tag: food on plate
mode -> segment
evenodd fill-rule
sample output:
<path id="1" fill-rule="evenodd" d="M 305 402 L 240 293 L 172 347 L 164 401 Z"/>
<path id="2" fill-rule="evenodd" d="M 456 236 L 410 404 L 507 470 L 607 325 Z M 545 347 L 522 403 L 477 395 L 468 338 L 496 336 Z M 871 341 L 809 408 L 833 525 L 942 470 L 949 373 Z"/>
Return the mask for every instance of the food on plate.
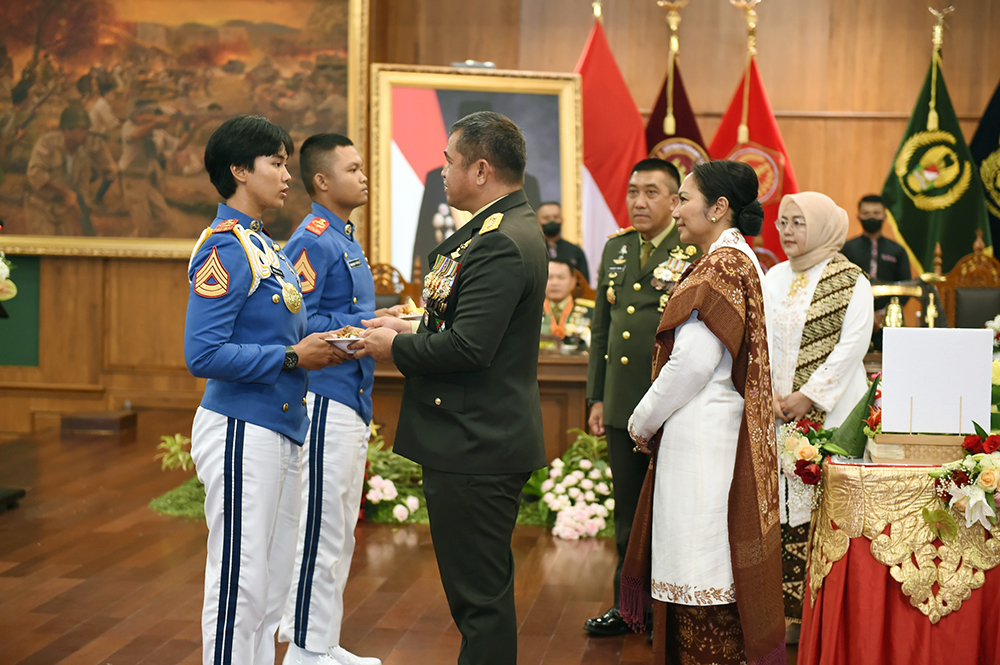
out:
<path id="1" fill-rule="evenodd" d="M 424 313 L 424 308 L 418 307 L 416 305 L 412 298 L 407 298 L 407 301 L 404 303 L 400 312 L 402 316 L 421 315 Z"/>
<path id="2" fill-rule="evenodd" d="M 331 336 L 329 339 L 346 339 L 361 338 L 364 329 L 353 326 L 346 326 L 339 330 L 331 332 Z"/>

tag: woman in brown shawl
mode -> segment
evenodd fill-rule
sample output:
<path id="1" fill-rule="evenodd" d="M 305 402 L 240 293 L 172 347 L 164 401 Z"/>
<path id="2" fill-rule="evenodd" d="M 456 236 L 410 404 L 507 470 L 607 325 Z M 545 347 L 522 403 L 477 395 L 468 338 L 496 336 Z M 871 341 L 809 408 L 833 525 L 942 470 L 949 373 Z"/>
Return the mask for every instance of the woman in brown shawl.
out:
<path id="1" fill-rule="evenodd" d="M 630 432 L 638 447 L 654 453 L 633 528 L 621 584 L 621 614 L 635 627 L 641 627 L 650 594 L 654 604 L 654 650 L 657 664 L 740 663 L 781 663 L 785 661 L 776 455 L 762 273 L 754 253 L 742 236 L 759 234 L 764 213 L 756 197 L 759 182 L 753 169 L 741 162 L 715 161 L 696 166 L 680 188 L 680 202 L 673 212 L 682 241 L 699 246 L 704 254 L 683 274 L 662 315 L 655 341 L 653 383 L 630 419 Z"/>

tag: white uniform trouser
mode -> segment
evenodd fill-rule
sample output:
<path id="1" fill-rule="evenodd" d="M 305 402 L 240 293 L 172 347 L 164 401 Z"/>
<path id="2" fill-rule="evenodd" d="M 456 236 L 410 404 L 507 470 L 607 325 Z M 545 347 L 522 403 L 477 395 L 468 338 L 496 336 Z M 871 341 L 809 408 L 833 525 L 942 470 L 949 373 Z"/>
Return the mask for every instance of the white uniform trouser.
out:
<path id="1" fill-rule="evenodd" d="M 279 433 L 199 407 L 194 420 L 191 449 L 198 476 L 206 490 L 205 513 L 209 529 L 202 624 L 204 665 L 274 665 L 274 636 L 291 582 L 295 532 L 298 524 L 299 496 L 298 475 L 288 471 L 298 465 L 300 447 Z"/>
<path id="2" fill-rule="evenodd" d="M 300 466 L 301 484 L 301 504 L 298 537 L 292 584 L 281 622 L 278 640 L 291 642 L 308 651 L 324 654 L 331 648 L 339 645 L 343 615 L 343 597 L 355 545 L 354 531 L 359 514 L 370 429 L 354 409 L 309 391 L 306 400 L 311 421 L 310 435 L 301 452 Z"/>

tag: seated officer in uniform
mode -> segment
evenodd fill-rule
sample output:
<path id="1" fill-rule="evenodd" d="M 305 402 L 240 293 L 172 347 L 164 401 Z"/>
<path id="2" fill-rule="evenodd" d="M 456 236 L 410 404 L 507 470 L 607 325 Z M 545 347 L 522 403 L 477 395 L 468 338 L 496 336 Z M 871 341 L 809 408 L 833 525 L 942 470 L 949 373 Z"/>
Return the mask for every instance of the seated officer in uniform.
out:
<path id="1" fill-rule="evenodd" d="M 543 349 L 554 348 L 553 340 L 562 340 L 563 348 L 572 347 L 582 350 L 588 349 L 590 338 L 590 323 L 594 309 L 594 301 L 585 299 L 574 299 L 572 293 L 576 285 L 576 278 L 569 264 L 558 260 L 549 260 L 548 277 L 541 329 Z"/>
<path id="2" fill-rule="evenodd" d="M 298 474 L 285 472 L 296 464 L 309 427 L 306 411 L 307 372 L 343 362 L 348 356 L 324 339 L 330 332 L 307 333 L 307 318 L 295 269 L 260 222 L 264 210 L 282 207 L 291 177 L 285 167 L 294 145 L 286 132 L 262 117 L 238 116 L 224 122 L 208 139 L 204 163 L 214 186 L 226 203 L 218 206 L 217 217 L 196 242 L 188 268 L 190 291 L 185 326 L 185 359 L 193 376 L 209 379 L 193 424 L 191 454 L 206 493 L 205 514 L 209 531 L 202 621 L 203 663 L 274 664 L 274 634 L 290 587 L 298 520 Z"/>

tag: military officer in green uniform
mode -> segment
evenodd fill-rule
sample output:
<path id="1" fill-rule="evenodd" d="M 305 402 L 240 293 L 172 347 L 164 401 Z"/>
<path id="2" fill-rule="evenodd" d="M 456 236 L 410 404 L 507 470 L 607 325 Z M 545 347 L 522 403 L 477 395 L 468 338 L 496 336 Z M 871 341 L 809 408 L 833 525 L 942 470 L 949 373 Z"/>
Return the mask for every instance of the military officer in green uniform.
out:
<path id="1" fill-rule="evenodd" d="M 541 329 L 541 350 L 551 350 L 559 346 L 557 339 L 564 350 L 586 351 L 589 346 L 590 340 L 590 327 L 595 305 L 593 300 L 573 297 L 573 292 L 576 286 L 576 278 L 570 263 L 557 259 L 550 259 L 548 266 L 548 277 Z"/>
<path id="2" fill-rule="evenodd" d="M 680 178 L 677 168 L 667 161 L 652 158 L 640 161 L 633 169 L 628 186 L 627 205 L 632 225 L 611 236 L 605 246 L 598 269 L 598 286 L 594 319 L 591 326 L 591 340 L 587 392 L 591 408 L 588 423 L 593 435 L 606 434 L 613 476 L 615 500 L 614 516 L 617 562 L 613 578 L 615 605 L 601 616 L 589 619 L 584 627 L 592 635 L 615 635 L 631 632 L 618 613 L 619 583 L 632 522 L 649 459 L 646 455 L 635 451 L 627 430 L 628 419 L 650 384 L 655 332 L 666 303 L 680 275 L 699 252 L 694 246 L 681 244 L 671 214 L 678 201 Z"/>
<path id="3" fill-rule="evenodd" d="M 442 581 L 452 615 L 462 635 L 459 665 L 514 665 L 517 657 L 517 629 L 514 600 L 514 563 L 510 545 L 522 488 L 533 470 L 546 465 L 537 377 L 538 347 L 547 273 L 547 255 L 544 238 L 523 189 L 526 149 L 522 133 L 510 119 L 492 112 L 477 112 L 460 119 L 451 129 L 442 174 L 448 205 L 473 213 L 472 219 L 434 249 L 427 258 L 431 270 L 424 281 L 425 316 L 415 333 L 406 321 L 385 317 L 362 323 L 372 328 L 358 345 L 358 354 L 393 362 L 406 378 L 394 451 L 421 464 L 432 538 Z"/>

